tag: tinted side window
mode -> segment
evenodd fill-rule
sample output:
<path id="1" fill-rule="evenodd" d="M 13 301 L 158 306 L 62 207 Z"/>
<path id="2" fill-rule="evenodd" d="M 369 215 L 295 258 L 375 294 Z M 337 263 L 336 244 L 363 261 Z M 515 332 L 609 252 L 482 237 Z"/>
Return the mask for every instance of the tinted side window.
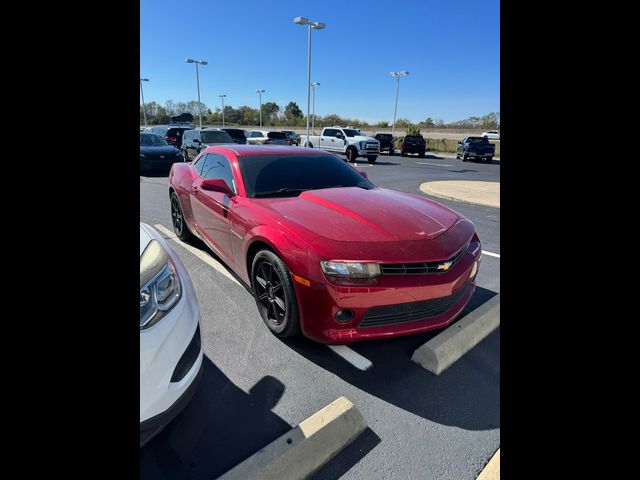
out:
<path id="1" fill-rule="evenodd" d="M 203 176 L 201 174 L 203 166 L 205 165 L 206 159 L 209 155 L 210 154 L 204 154 L 196 160 L 193 164 L 196 171 L 199 176 Z"/>
<path id="2" fill-rule="evenodd" d="M 208 154 L 201 175 L 205 179 L 223 179 L 235 193 L 236 189 L 233 174 L 229 160 L 224 156 L 216 154 Z"/>
<path id="3" fill-rule="evenodd" d="M 323 134 L 323 136 L 334 137 L 336 136 L 337 130 L 333 129 L 326 129 Z"/>

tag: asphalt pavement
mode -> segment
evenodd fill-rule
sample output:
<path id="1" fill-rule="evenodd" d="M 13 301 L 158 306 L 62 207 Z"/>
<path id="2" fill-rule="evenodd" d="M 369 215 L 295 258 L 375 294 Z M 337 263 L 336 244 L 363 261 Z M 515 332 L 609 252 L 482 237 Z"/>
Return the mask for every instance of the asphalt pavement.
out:
<path id="1" fill-rule="evenodd" d="M 249 290 L 213 268 L 217 257 L 196 239 L 188 246 L 175 239 L 170 241 L 188 269 L 200 304 L 205 360 L 203 380 L 193 400 L 169 426 L 141 450 L 141 478 L 166 479 L 210 479 L 215 478 L 343 394 L 359 408 L 370 428 L 315 475 L 314 479 L 475 479 L 500 445 L 499 387 L 500 383 L 500 328 L 491 334 L 440 376 L 434 375 L 409 360 L 414 350 L 439 332 L 433 332 L 387 340 L 354 343 L 348 347 L 374 364 L 363 372 L 328 347 L 302 338 L 281 340 L 272 335 L 262 321 Z M 424 182 L 438 180 L 500 181 L 499 161 L 488 165 L 429 155 L 425 158 L 382 155 L 372 167 L 360 158 L 356 164 L 376 185 L 425 196 L 418 187 Z M 500 209 L 434 198 L 469 218 L 475 224 L 485 252 L 478 278 L 478 289 L 467 308 L 468 312 L 499 292 L 500 245 L 499 241 Z M 140 219 L 147 224 L 163 226 L 170 238 L 171 225 L 166 171 L 140 178 Z"/>

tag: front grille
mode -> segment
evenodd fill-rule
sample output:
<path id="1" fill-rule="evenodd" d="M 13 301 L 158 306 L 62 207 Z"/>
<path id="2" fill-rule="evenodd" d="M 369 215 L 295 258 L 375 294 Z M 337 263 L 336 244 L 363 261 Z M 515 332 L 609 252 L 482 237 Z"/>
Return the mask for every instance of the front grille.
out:
<path id="1" fill-rule="evenodd" d="M 386 306 L 374 307 L 367 310 L 358 328 L 364 328 L 393 325 L 410 322 L 440 315 L 444 313 L 460 300 L 468 290 L 470 284 L 468 283 L 452 295 L 430 300 Z"/>
<path id="2" fill-rule="evenodd" d="M 175 368 L 170 381 L 172 382 L 180 382 L 192 367 L 198 358 L 201 348 L 201 339 L 199 325 L 198 325 L 193 338 L 178 362 Z"/>
<path id="3" fill-rule="evenodd" d="M 443 273 L 449 270 L 461 259 L 468 247 L 468 244 L 455 255 L 446 261 L 444 261 L 409 263 L 391 264 L 381 264 L 380 266 L 382 275 L 419 275 L 437 273 Z M 448 268 L 442 267 L 449 262 L 451 262 Z"/>

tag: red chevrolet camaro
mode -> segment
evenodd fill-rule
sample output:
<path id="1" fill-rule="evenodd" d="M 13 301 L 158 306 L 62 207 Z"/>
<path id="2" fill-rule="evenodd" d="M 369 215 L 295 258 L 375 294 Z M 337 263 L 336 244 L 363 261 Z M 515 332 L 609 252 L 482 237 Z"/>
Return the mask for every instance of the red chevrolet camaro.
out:
<path id="1" fill-rule="evenodd" d="M 172 222 L 176 235 L 184 241 L 194 234 L 211 248 L 238 276 L 251 285 L 261 317 L 274 334 L 285 338 L 299 332 L 321 343 L 338 344 L 418 333 L 447 326 L 459 315 L 473 294 L 481 255 L 481 246 L 472 223 L 451 209 L 423 197 L 378 187 L 337 156 L 320 150 L 295 147 L 231 145 L 205 148 L 192 163 L 174 163 L 169 176 Z"/>

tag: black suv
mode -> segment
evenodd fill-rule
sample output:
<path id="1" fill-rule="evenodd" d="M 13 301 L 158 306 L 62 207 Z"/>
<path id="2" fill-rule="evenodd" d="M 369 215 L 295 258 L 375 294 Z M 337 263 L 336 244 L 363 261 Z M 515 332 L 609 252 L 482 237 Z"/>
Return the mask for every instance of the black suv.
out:
<path id="1" fill-rule="evenodd" d="M 247 142 L 246 136 L 245 134 L 245 130 L 236 128 L 228 128 L 224 127 L 220 129 L 226 131 L 237 144 L 246 144 Z"/>
<path id="2" fill-rule="evenodd" d="M 289 144 L 299 146 L 301 138 L 295 131 L 281 131 L 287 136 L 289 140 Z"/>
<path id="3" fill-rule="evenodd" d="M 380 144 L 380 153 L 387 151 L 389 155 L 394 155 L 393 137 L 391 134 L 383 133 L 378 133 L 373 137 L 378 140 Z"/>
<path id="4" fill-rule="evenodd" d="M 201 151 L 208 146 L 224 144 L 234 144 L 236 143 L 227 132 L 217 128 L 205 128 L 201 130 L 188 130 L 184 132 L 181 149 L 185 161 L 190 161 L 196 158 Z"/>
<path id="5" fill-rule="evenodd" d="M 417 153 L 420 158 L 424 158 L 426 151 L 426 142 L 422 135 L 406 135 L 401 144 L 401 155 L 404 156 L 408 153 Z"/>
<path id="6" fill-rule="evenodd" d="M 180 149 L 182 142 L 182 136 L 185 131 L 193 129 L 194 127 L 193 125 L 189 126 L 181 125 L 170 125 L 168 126 L 160 126 L 152 127 L 146 131 L 149 133 L 153 133 L 159 135 L 166 140 L 169 144 L 174 146 Z"/>

